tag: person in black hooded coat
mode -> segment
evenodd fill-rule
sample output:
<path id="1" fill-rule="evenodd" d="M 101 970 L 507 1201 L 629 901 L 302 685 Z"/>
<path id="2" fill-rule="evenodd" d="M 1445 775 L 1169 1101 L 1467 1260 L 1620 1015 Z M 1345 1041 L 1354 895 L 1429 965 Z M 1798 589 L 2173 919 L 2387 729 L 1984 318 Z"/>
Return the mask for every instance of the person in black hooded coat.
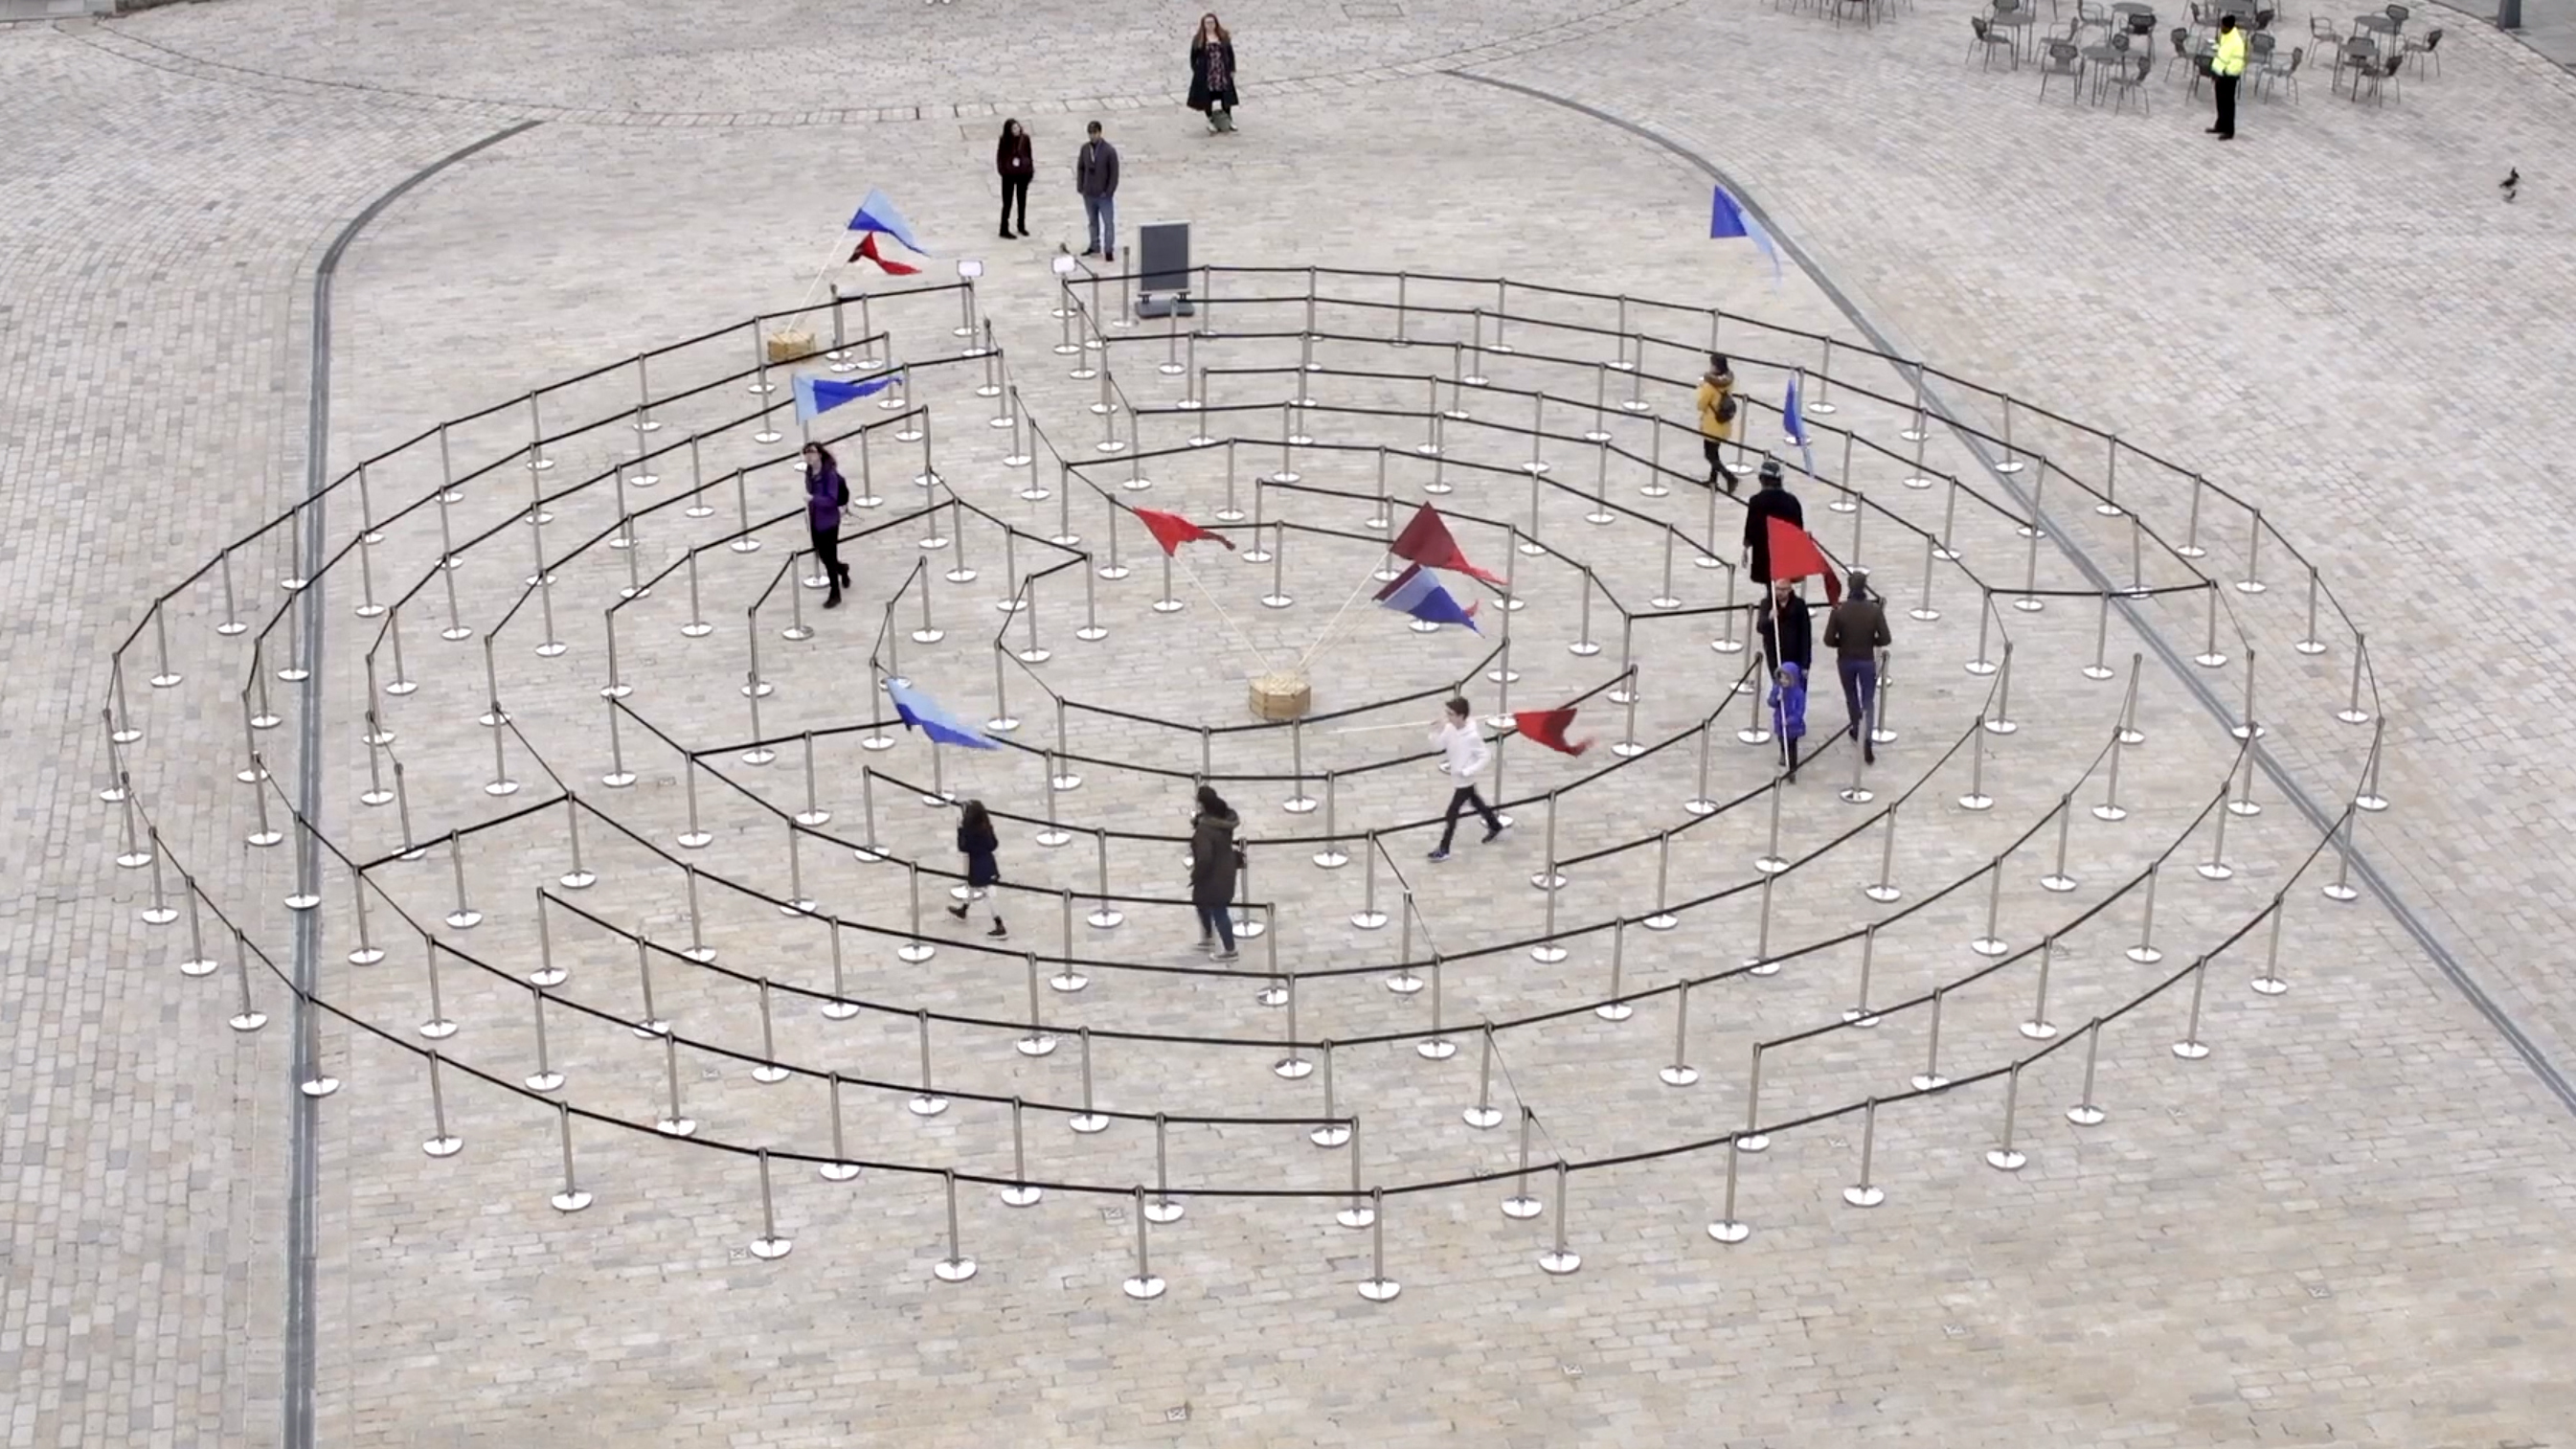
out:
<path id="1" fill-rule="evenodd" d="M 1781 467 L 1776 459 L 1766 458 L 1760 467 L 1758 491 L 1747 501 L 1743 540 L 1749 561 L 1750 579 L 1757 584 L 1768 584 L 1771 580 L 1769 549 L 1768 520 L 1775 516 L 1803 529 L 1803 509 L 1799 500 L 1785 488 Z"/>

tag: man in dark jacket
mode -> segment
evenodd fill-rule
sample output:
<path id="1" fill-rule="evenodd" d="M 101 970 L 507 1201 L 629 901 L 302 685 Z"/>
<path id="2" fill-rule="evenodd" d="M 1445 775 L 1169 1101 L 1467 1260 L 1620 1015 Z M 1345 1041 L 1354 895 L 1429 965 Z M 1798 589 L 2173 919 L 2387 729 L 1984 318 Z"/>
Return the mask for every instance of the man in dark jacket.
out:
<path id="1" fill-rule="evenodd" d="M 1077 189 L 1084 203 L 1089 239 L 1083 256 L 1097 255 L 1110 262 L 1115 262 L 1114 198 L 1120 179 L 1119 155 L 1105 138 L 1100 121 L 1089 122 L 1086 142 L 1078 154 L 1076 170 Z"/>
<path id="2" fill-rule="evenodd" d="M 1798 499 L 1785 488 L 1781 467 L 1777 460 L 1766 457 L 1760 468 L 1758 492 L 1747 502 L 1743 540 L 1750 564 L 1750 578 L 1757 583 L 1771 582 L 1768 533 L 1768 519 L 1778 517 L 1803 529 L 1803 509 Z"/>
<path id="3" fill-rule="evenodd" d="M 1760 639 L 1771 678 L 1777 680 L 1782 664 L 1797 664 L 1802 677 L 1813 673 L 1813 633 L 1809 605 L 1795 591 L 1794 580 L 1772 580 L 1770 591 L 1757 611 L 1756 631 Z"/>
<path id="4" fill-rule="evenodd" d="M 1849 717 L 1848 732 L 1862 743 L 1866 762 L 1874 762 L 1874 745 L 1869 736 L 1878 681 L 1878 651 L 1893 643 L 1882 602 L 1869 590 L 1867 570 L 1854 568 L 1848 576 L 1846 599 L 1831 612 L 1824 637 L 1826 646 L 1835 650 Z"/>

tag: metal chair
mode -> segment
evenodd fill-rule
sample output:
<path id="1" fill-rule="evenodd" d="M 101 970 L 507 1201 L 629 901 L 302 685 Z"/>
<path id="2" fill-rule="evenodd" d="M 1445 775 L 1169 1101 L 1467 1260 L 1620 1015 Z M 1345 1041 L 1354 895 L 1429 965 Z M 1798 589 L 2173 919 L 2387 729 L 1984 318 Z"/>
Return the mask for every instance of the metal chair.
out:
<path id="1" fill-rule="evenodd" d="M 2354 35 L 2335 49 L 2333 74 L 2330 78 L 2330 88 L 2340 88 L 2343 83 L 2344 72 L 2350 70 L 2354 72 L 2357 87 L 2360 71 L 2376 63 L 2377 51 L 2376 43 L 2364 36 Z"/>
<path id="2" fill-rule="evenodd" d="M 2305 47 L 2293 47 L 2287 65 L 2267 65 L 2261 72 L 2262 92 L 2267 98 L 2275 81 L 2286 79 L 2291 83 L 2294 102 L 2299 98 L 2296 76 L 2307 51 Z"/>
<path id="3" fill-rule="evenodd" d="M 2321 54 L 2342 45 L 2344 37 L 2333 25 L 2320 16 L 2311 15 L 2309 22 L 2309 31 L 2313 48 L 2319 49 Z"/>
<path id="4" fill-rule="evenodd" d="M 2070 80 L 2070 88 L 2075 94 L 2074 99 L 2081 100 L 2080 76 L 2082 68 L 2080 48 L 2070 40 L 2052 40 L 2047 45 L 2041 64 L 2042 81 L 2041 98 L 2046 100 L 2049 80 L 2053 77 L 2062 76 Z"/>
<path id="5" fill-rule="evenodd" d="M 2175 66 L 2190 65 L 2194 63 L 2190 32 L 2184 27 L 2176 26 L 2169 33 L 2171 54 L 2167 62 L 2166 73 L 2168 80 Z"/>
<path id="6" fill-rule="evenodd" d="M 2406 57 L 2402 51 L 2374 64 L 2364 66 L 2356 76 L 2354 100 L 2358 100 L 2361 87 L 2367 82 L 2370 101 L 2375 105 L 2383 102 L 2383 84 L 2394 86 L 2398 81 Z"/>
<path id="7" fill-rule="evenodd" d="M 2018 52 L 2011 37 L 1996 33 L 1984 17 L 1970 17 L 1973 37 L 1970 55 L 1982 52 L 1984 59 L 1981 69 L 1990 69 L 1992 56 L 1999 47 L 2008 57 L 2014 70 L 2018 70 Z"/>
<path id="8" fill-rule="evenodd" d="M 2406 4 L 2392 3 L 2384 6 L 2384 12 L 2401 27 L 2411 18 L 2411 10 Z"/>
<path id="9" fill-rule="evenodd" d="M 2107 35 L 2113 24 L 2111 15 L 2098 0 L 2076 0 L 2076 17 L 2070 28 L 2068 38 L 2080 44 L 2080 32 L 2088 28 L 2097 29 Z"/>
<path id="10" fill-rule="evenodd" d="M 2130 96 L 2135 96 L 2142 108 L 2142 114 L 2151 113 L 2149 94 L 2144 84 L 2152 72 L 2153 56 L 2148 54 L 2130 57 L 2112 73 L 2107 82 L 2115 97 L 2115 109 L 2123 109 Z"/>
<path id="11" fill-rule="evenodd" d="M 2423 38 L 2405 40 L 2403 54 L 2415 64 L 2419 76 L 2423 73 L 2424 61 L 2431 60 L 2434 75 L 2439 76 L 2441 69 L 2438 52 L 2438 47 L 2445 32 L 2443 27 L 2433 27 Z"/>
<path id="12" fill-rule="evenodd" d="M 2269 33 L 2257 32 L 2248 37 L 2249 63 L 2258 67 L 2268 63 L 2277 48 L 2277 37 Z"/>

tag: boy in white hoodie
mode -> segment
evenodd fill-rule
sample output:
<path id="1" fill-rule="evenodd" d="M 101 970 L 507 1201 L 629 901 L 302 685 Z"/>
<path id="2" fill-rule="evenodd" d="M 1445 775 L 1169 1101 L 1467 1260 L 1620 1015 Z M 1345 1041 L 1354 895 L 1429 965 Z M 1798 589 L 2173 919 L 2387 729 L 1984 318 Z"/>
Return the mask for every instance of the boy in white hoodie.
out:
<path id="1" fill-rule="evenodd" d="M 1442 839 L 1428 857 L 1435 862 L 1447 860 L 1462 812 L 1471 804 L 1486 824 L 1485 843 L 1492 843 L 1506 826 L 1472 783 L 1490 761 L 1490 750 L 1473 721 L 1469 702 L 1462 697 L 1448 700 L 1444 718 L 1435 724 L 1430 734 L 1431 743 L 1443 750 L 1445 767 L 1453 783 Z"/>

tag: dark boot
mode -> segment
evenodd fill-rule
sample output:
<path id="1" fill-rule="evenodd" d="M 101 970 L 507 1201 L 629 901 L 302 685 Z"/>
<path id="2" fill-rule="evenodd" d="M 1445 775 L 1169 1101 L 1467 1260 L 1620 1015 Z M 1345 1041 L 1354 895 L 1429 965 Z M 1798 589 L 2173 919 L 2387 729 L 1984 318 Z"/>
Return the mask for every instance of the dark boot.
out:
<path id="1" fill-rule="evenodd" d="M 949 914 L 954 918 L 963 921 L 969 912 L 969 903 L 961 902 L 947 908 Z"/>
<path id="2" fill-rule="evenodd" d="M 826 609 L 835 609 L 841 606 L 842 595 L 837 583 L 821 606 Z"/>
<path id="3" fill-rule="evenodd" d="M 993 937 L 1002 937 L 1007 935 L 1007 930 L 1004 921 L 997 915 L 986 935 Z"/>

